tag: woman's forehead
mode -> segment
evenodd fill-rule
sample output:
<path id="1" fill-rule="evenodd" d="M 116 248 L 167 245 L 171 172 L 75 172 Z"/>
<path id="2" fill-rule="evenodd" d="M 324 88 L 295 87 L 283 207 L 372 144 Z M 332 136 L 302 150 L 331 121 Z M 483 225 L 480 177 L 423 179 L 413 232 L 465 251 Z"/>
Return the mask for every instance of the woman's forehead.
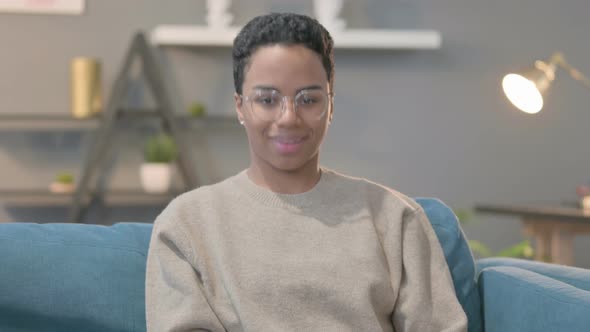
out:
<path id="1" fill-rule="evenodd" d="M 301 88 L 308 85 L 316 85 L 325 86 L 327 83 L 327 75 L 320 58 L 315 52 L 301 45 L 273 45 L 259 48 L 251 57 L 245 73 L 244 86 L 250 89 L 257 87 L 264 87 L 279 90 L 293 88 Z"/>

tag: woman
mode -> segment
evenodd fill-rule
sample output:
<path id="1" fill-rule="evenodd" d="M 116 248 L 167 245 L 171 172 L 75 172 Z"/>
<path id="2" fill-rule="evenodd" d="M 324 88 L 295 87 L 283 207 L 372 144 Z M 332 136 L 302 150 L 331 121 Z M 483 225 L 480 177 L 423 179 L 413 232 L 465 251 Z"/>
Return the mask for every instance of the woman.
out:
<path id="1" fill-rule="evenodd" d="M 466 317 L 456 298 L 451 278 L 441 248 L 426 216 L 417 203 L 398 192 L 363 179 L 345 176 L 319 166 L 319 150 L 333 115 L 333 85 L 334 77 L 333 42 L 328 32 L 316 21 L 306 16 L 291 14 L 273 14 L 253 18 L 235 38 L 233 52 L 236 112 L 248 136 L 251 160 L 248 169 L 215 185 L 202 187 L 182 195 L 172 201 L 156 220 L 148 256 L 146 287 L 147 321 L 149 331 L 187 331 L 191 330 L 232 331 L 348 331 L 466 331 Z"/>

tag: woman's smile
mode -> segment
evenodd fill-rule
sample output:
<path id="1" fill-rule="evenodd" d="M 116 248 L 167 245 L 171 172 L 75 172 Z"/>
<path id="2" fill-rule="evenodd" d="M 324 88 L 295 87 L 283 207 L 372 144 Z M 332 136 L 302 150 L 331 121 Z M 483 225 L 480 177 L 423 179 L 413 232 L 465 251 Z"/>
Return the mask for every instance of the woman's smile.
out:
<path id="1" fill-rule="evenodd" d="M 279 153 L 284 154 L 292 154 L 298 152 L 301 148 L 309 136 L 288 136 L 278 135 L 270 138 L 271 142 L 272 142 Z"/>

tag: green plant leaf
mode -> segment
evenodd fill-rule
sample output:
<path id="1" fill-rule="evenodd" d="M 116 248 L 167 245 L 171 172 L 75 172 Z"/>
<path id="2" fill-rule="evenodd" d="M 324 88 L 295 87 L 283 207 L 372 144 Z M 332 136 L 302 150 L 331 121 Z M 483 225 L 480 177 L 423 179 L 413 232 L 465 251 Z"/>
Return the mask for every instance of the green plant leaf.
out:
<path id="1" fill-rule="evenodd" d="M 194 117 L 202 117 L 206 115 L 206 108 L 204 104 L 197 102 L 194 103 L 189 106 L 188 110 L 189 114 Z"/>
<path id="2" fill-rule="evenodd" d="M 480 242 L 475 240 L 469 240 L 468 242 L 471 249 L 476 255 L 483 258 L 492 256 L 492 251 L 487 246 Z"/>
<path id="3" fill-rule="evenodd" d="M 70 184 L 74 183 L 74 177 L 72 173 L 68 172 L 61 172 L 56 175 L 55 180 L 56 182 L 64 184 Z"/>
<path id="4" fill-rule="evenodd" d="M 177 159 L 178 151 L 176 145 L 173 139 L 168 135 L 163 133 L 158 135 L 154 136 L 148 138 L 144 150 L 144 161 L 151 163 L 168 163 L 172 162 Z"/>
<path id="5" fill-rule="evenodd" d="M 453 211 L 456 216 L 461 224 L 469 224 L 474 222 L 475 220 L 474 215 L 472 211 L 468 209 L 454 209 Z"/>
<path id="6" fill-rule="evenodd" d="M 517 244 L 504 249 L 494 255 L 489 247 L 479 241 L 473 240 L 468 240 L 469 246 L 475 255 L 482 258 L 494 256 L 504 257 L 521 258 L 531 259 L 534 255 L 534 250 L 530 244 L 530 240 L 525 240 Z M 477 221 L 474 217 L 473 211 L 469 209 L 453 209 L 454 212 L 461 224 L 469 224 Z"/>
<path id="7" fill-rule="evenodd" d="M 530 240 L 525 240 L 515 245 L 510 247 L 509 247 L 497 253 L 496 256 L 502 257 L 523 258 L 532 258 L 534 254 L 534 251 L 530 244 Z"/>

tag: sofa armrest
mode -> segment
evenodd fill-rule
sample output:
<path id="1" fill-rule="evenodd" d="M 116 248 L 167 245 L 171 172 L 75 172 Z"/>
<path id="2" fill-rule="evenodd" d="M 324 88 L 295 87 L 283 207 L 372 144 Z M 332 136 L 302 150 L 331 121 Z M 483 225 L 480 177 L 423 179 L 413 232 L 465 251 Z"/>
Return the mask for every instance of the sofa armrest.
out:
<path id="1" fill-rule="evenodd" d="M 566 331 L 570 332 L 581 331 L 587 331 L 590 324 L 590 292 L 582 290 L 565 283 L 534 272 L 514 267 L 504 266 L 484 268 L 479 277 L 480 292 L 483 300 L 484 324 L 486 332 L 505 331 Z"/>
<path id="2" fill-rule="evenodd" d="M 563 282 L 580 289 L 590 291 L 590 270 L 567 266 L 520 259 L 494 257 L 496 258 L 488 258 L 477 260 L 477 270 L 480 271 L 488 267 L 499 266 L 507 266 L 516 267 L 543 275 Z"/>

